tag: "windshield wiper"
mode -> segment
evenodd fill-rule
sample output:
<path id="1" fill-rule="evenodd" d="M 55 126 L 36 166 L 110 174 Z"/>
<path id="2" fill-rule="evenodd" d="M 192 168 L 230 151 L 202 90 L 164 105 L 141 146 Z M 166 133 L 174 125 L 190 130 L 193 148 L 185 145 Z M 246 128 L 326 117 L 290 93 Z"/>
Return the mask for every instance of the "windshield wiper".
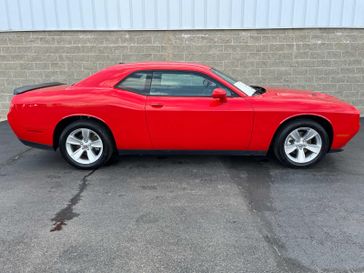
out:
<path id="1" fill-rule="evenodd" d="M 262 87 L 258 86 L 254 86 L 252 85 L 249 87 L 253 87 L 251 88 L 255 89 L 255 91 L 252 96 L 260 95 L 265 93 L 266 91 L 266 89 Z"/>

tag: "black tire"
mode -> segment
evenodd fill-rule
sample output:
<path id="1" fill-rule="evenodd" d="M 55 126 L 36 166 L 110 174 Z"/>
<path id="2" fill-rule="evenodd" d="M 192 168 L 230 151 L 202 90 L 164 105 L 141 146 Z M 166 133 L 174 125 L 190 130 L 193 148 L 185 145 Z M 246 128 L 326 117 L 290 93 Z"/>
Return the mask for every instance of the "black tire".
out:
<path id="1" fill-rule="evenodd" d="M 111 155 L 109 159 L 108 159 L 104 165 L 109 166 L 118 162 L 119 160 L 119 155 L 116 149 L 114 149 L 114 151 Z"/>
<path id="2" fill-rule="evenodd" d="M 96 169 L 102 166 L 108 162 L 111 158 L 115 150 L 112 137 L 109 132 L 107 128 L 101 124 L 95 121 L 89 120 L 79 120 L 72 123 L 65 127 L 60 136 L 59 141 L 59 147 L 62 155 L 67 162 L 71 165 L 77 168 L 87 170 Z M 82 164 L 74 160 L 68 153 L 66 147 L 66 141 L 69 135 L 75 130 L 79 129 L 84 128 L 90 129 L 98 134 L 103 144 L 103 148 L 100 157 L 94 162 L 90 164 Z"/>
<path id="3" fill-rule="evenodd" d="M 273 151 L 275 156 L 283 165 L 295 168 L 302 168 L 311 166 L 315 164 L 321 160 L 325 156 L 329 149 L 329 139 L 328 134 L 324 128 L 318 123 L 312 120 L 308 119 L 298 119 L 287 123 L 278 131 L 273 142 Z M 286 154 L 284 146 L 285 145 L 285 141 L 288 135 L 296 129 L 302 127 L 306 127 L 314 129 L 321 137 L 322 144 L 321 149 L 317 156 L 309 162 L 303 163 L 298 163 L 290 159 Z"/>

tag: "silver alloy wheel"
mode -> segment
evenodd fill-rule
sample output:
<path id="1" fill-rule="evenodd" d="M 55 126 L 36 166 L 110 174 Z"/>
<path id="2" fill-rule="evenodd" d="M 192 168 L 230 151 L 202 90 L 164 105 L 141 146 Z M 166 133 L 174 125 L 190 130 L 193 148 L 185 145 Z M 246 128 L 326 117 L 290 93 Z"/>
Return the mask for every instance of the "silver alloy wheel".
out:
<path id="1" fill-rule="evenodd" d="M 320 135 L 317 131 L 312 128 L 308 127 L 301 127 L 292 131 L 286 138 L 284 144 L 284 150 L 287 157 L 292 161 L 296 163 L 302 164 L 307 163 L 315 159 L 319 155 L 322 148 L 322 140 Z"/>
<path id="2" fill-rule="evenodd" d="M 103 149 L 103 143 L 99 135 L 94 131 L 90 129 L 86 128 L 78 128 L 71 132 L 68 136 L 66 140 L 66 150 L 69 156 L 75 161 L 80 164 L 91 164 L 97 161 L 101 157 Z"/>

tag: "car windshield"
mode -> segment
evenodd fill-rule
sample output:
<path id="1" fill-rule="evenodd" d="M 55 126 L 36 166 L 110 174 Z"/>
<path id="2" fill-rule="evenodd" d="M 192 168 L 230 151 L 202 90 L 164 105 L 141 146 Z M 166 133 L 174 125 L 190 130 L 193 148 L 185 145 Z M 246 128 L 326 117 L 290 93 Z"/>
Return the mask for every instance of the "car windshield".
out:
<path id="1" fill-rule="evenodd" d="M 256 90 L 248 85 L 247 85 L 240 81 L 238 81 L 229 76 L 222 72 L 214 68 L 212 68 L 211 71 L 215 74 L 223 79 L 236 87 L 244 93 L 249 96 L 253 96 L 256 91 Z"/>

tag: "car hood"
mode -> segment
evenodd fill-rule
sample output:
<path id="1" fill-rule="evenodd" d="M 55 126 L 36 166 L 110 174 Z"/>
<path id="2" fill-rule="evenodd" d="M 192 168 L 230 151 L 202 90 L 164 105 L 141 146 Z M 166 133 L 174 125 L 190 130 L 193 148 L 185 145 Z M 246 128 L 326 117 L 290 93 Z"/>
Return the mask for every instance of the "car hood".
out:
<path id="1" fill-rule="evenodd" d="M 325 94 L 319 92 L 303 90 L 289 89 L 283 88 L 267 87 L 263 87 L 267 90 L 266 91 L 262 96 L 273 99 L 286 100 L 301 100 L 299 101 L 305 100 L 316 101 L 337 102 L 341 101 L 339 99 L 333 96 Z"/>

